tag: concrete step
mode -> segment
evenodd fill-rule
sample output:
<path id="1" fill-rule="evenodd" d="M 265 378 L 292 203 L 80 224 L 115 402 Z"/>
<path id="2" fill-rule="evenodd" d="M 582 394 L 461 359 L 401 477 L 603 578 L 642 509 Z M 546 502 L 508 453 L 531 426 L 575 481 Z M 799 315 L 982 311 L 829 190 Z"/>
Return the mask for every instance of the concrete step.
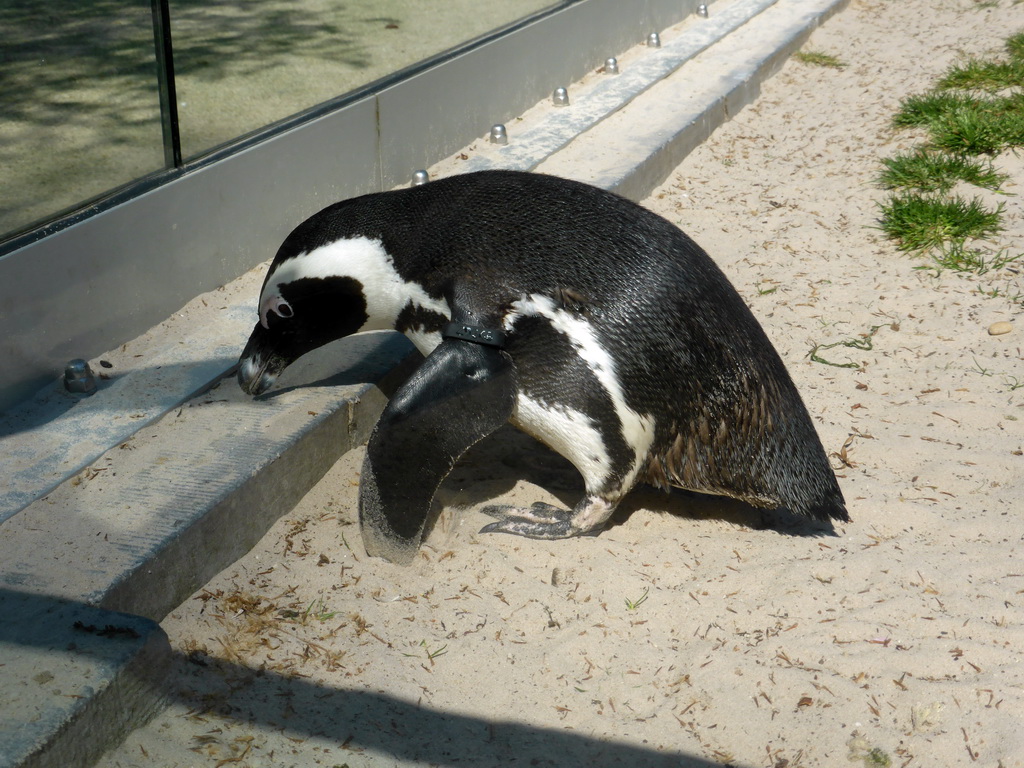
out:
<path id="1" fill-rule="evenodd" d="M 281 515 L 291 509 L 343 453 L 366 440 L 390 393 L 422 358 L 405 338 L 393 333 L 376 333 L 341 341 L 302 361 L 273 392 L 254 403 L 231 378 L 224 379 L 94 460 L 90 466 L 0 524 L 0 739 L 0 768 L 47 766 L 66 768 L 87 766 L 160 707 L 156 684 L 170 660 L 170 647 L 157 621 L 255 544 Z M 339 358 L 348 364 L 338 372 Z"/>
<path id="2" fill-rule="evenodd" d="M 556 153 L 571 145 L 581 135 L 593 129 L 704 52 L 721 45 L 735 32 L 775 4 L 778 0 L 720 0 L 707 4 L 707 17 L 694 16 L 659 34 L 660 46 L 640 45 L 618 57 L 618 74 L 611 74 L 604 66 L 579 83 L 568 84 L 569 107 L 558 107 L 546 100 L 507 127 L 508 145 L 483 142 L 465 163 L 454 169 L 461 173 L 496 168 L 530 171 L 535 169 Z"/>
<path id="3" fill-rule="evenodd" d="M 57 768 L 90 765 L 120 736 L 158 711 L 162 705 L 161 684 L 170 660 L 170 646 L 160 626 L 152 620 L 37 594 L 0 588 L 0 688 L 0 765 L 27 768 Z"/>
<path id="4" fill-rule="evenodd" d="M 484 136 L 467 150 L 428 169 L 432 178 L 494 168 L 534 171 L 578 180 L 608 189 L 638 201 L 663 181 L 684 157 L 721 125 L 758 96 L 761 82 L 770 77 L 822 22 L 844 7 L 850 0 L 722 0 L 708 5 L 708 17 L 695 16 L 661 33 L 661 48 L 640 45 L 618 57 L 620 75 L 607 75 L 602 68 L 568 89 L 570 106 L 558 107 L 548 100 L 539 104 L 506 127 L 508 145 L 497 145 Z"/>
<path id="5" fill-rule="evenodd" d="M 780 0 L 763 8 L 758 15 L 694 57 L 670 77 L 660 81 L 537 166 L 536 171 L 584 181 L 639 201 L 668 177 L 672 170 L 716 129 L 759 96 L 761 83 L 775 73 L 821 23 L 845 6 L 849 0 Z M 713 5 L 710 13 L 717 13 L 720 4 Z"/>
<path id="6" fill-rule="evenodd" d="M 227 376 L 250 328 L 259 278 L 249 274 L 218 297 L 234 297 L 212 320 L 185 327 L 171 323 L 135 355 L 147 362 L 131 366 L 132 354 L 121 355 L 116 376 L 87 401 L 52 392 L 36 409 L 0 426 L 0 451 L 21 462 L 18 490 L 0 499 L 0 680 L 3 690 L 0 766 L 86 766 L 160 706 L 156 685 L 170 650 L 156 621 L 254 545 L 274 521 L 287 512 L 345 451 L 365 440 L 391 392 L 421 359 L 405 340 L 395 334 L 370 334 L 329 345 L 290 368 L 273 391 L 254 403 Z M 569 88 L 570 106 L 539 105 L 510 127 L 507 147 L 481 141 L 430 169 L 432 177 L 492 167 L 532 169 L 587 181 L 640 200 L 693 148 L 758 94 L 759 82 L 770 75 L 819 23 L 848 0 L 721 0 L 709 5 L 708 19 L 696 17 L 662 33 L 662 48 L 640 46 L 619 56 L 621 75 L 598 72 Z M 115 423 L 114 414 L 134 414 Z"/>

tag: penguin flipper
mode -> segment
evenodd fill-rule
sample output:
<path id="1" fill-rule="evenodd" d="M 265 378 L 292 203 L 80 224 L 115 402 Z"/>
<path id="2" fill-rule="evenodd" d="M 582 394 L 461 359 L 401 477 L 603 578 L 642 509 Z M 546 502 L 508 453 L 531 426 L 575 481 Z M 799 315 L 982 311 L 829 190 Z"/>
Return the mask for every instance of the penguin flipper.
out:
<path id="1" fill-rule="evenodd" d="M 468 448 L 506 423 L 513 411 L 516 390 L 514 372 L 510 359 L 496 347 L 455 339 L 445 339 L 391 398 L 370 438 L 361 476 L 359 509 L 362 537 L 367 553 L 402 565 L 410 563 L 416 554 L 435 492 L 458 459 Z"/>

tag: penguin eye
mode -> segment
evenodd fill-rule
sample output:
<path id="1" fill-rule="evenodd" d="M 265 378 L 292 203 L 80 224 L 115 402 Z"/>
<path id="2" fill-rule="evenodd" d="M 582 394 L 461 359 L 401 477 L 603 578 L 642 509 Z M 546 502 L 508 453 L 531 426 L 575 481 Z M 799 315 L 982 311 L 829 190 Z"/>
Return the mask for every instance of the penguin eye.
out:
<path id="1" fill-rule="evenodd" d="M 264 301 L 261 310 L 260 320 L 263 327 L 269 329 L 270 312 L 278 317 L 287 319 L 294 316 L 294 311 L 290 304 L 281 296 L 271 296 Z"/>

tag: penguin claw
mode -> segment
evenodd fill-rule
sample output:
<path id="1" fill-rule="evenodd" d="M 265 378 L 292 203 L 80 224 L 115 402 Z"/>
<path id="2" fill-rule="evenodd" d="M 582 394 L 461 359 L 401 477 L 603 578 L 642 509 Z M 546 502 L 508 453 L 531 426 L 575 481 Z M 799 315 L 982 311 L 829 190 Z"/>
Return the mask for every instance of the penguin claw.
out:
<path id="1" fill-rule="evenodd" d="M 479 533 L 507 533 L 534 539 L 549 540 L 563 539 L 583 535 L 573 524 L 573 512 L 541 502 L 536 502 L 527 508 L 508 505 L 491 505 L 480 510 L 485 514 L 497 518 L 498 522 L 489 524 L 481 529 Z"/>

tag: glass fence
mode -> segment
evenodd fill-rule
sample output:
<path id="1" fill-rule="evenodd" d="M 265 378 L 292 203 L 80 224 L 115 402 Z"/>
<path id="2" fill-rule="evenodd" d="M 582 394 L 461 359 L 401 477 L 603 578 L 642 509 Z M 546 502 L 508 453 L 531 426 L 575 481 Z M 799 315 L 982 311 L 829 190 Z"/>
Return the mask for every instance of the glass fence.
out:
<path id="1" fill-rule="evenodd" d="M 0 0 L 0 240 L 173 164 L 175 155 L 164 150 L 168 124 L 174 123 L 180 136 L 179 155 L 186 163 L 244 135 L 349 92 L 558 3 L 547 0 L 513 0 L 485 4 L 474 0 L 45 0 Z M 159 19 L 170 17 L 170 67 L 162 67 L 157 51 L 162 41 Z M 174 102 L 161 104 L 161 69 L 173 73 Z"/>
<path id="2" fill-rule="evenodd" d="M 164 161 L 150 0 L 0 0 L 0 237 L 146 174 L 162 169 Z"/>

